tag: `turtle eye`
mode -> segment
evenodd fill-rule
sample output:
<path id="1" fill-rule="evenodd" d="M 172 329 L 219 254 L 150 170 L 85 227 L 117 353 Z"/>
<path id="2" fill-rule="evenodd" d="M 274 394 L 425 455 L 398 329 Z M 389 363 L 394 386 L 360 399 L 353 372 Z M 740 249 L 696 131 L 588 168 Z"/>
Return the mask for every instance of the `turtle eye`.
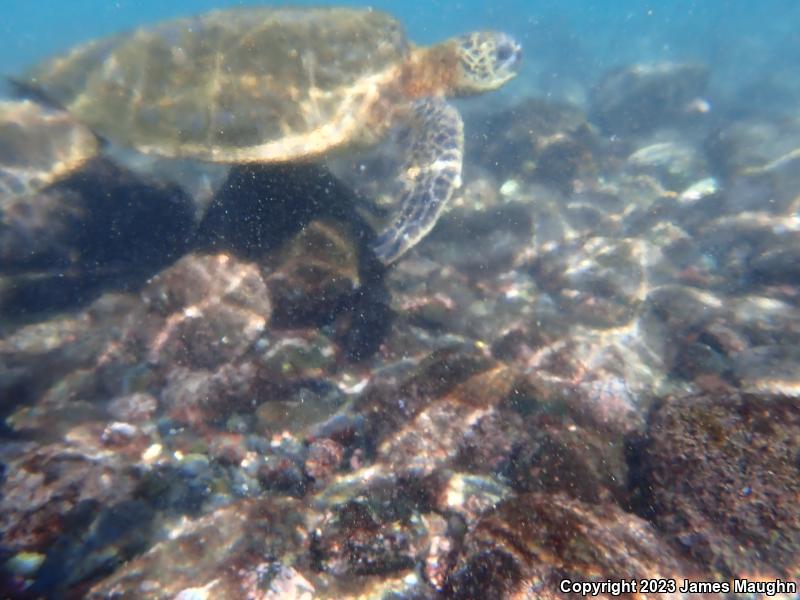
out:
<path id="1" fill-rule="evenodd" d="M 496 53 L 496 57 L 499 62 L 505 62 L 510 59 L 513 53 L 513 49 L 507 44 L 501 44 L 497 49 Z"/>

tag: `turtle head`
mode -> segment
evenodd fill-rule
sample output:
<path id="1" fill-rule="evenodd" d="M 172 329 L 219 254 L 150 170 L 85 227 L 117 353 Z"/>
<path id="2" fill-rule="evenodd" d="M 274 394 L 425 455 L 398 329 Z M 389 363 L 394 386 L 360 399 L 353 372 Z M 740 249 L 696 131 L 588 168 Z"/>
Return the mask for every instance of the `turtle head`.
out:
<path id="1" fill-rule="evenodd" d="M 500 32 L 485 31 L 467 34 L 454 39 L 458 55 L 458 74 L 456 84 L 458 94 L 472 94 L 495 90 L 516 76 L 521 59 L 521 47 L 511 35 Z"/>

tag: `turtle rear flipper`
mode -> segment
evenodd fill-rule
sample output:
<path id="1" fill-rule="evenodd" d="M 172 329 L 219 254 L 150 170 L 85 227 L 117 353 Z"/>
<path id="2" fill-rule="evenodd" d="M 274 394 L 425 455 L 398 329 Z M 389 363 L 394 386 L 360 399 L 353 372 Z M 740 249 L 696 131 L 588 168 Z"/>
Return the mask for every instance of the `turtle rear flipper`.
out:
<path id="1" fill-rule="evenodd" d="M 413 102 L 408 157 L 401 172 L 400 179 L 403 189 L 399 213 L 394 222 L 376 238 L 372 246 L 377 257 L 386 264 L 392 263 L 420 241 L 433 227 L 456 189 L 460 188 L 463 157 L 463 123 L 460 115 L 454 107 L 439 99 L 427 99 Z"/>

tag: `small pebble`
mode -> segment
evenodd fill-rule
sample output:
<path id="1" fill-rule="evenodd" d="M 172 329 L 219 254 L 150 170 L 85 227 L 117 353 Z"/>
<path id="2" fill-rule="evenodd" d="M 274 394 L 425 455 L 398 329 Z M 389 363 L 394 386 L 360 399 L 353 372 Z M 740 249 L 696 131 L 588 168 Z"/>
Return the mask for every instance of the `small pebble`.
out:
<path id="1" fill-rule="evenodd" d="M 513 179 L 510 179 L 503 183 L 500 189 L 501 196 L 509 197 L 514 196 L 518 194 L 520 190 L 520 185 L 518 181 Z"/>

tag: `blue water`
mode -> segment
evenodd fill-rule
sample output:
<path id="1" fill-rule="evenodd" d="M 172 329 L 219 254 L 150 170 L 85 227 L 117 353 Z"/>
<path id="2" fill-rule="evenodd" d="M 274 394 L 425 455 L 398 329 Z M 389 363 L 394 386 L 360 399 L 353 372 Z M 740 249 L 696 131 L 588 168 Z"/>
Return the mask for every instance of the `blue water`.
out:
<path id="1" fill-rule="evenodd" d="M 800 60 L 800 3 L 790 0 L 726 0 L 653 2 L 632 0 L 589 2 L 579 0 L 417 1 L 377 0 L 371 3 L 339 2 L 335 4 L 369 5 L 392 12 L 403 21 L 412 39 L 423 44 L 470 29 L 489 28 L 508 30 L 525 44 L 528 79 L 521 78 L 515 85 L 539 91 L 562 91 L 564 80 L 574 79 L 585 84 L 613 65 L 637 61 L 660 59 L 694 59 L 709 63 L 715 75 L 715 85 L 732 89 L 767 83 L 783 90 L 796 88 L 796 65 Z M 199 12 L 216 7 L 244 4 L 225 0 L 37 0 L 5 0 L 0 17 L 0 74 L 9 75 L 40 59 L 82 41 L 173 16 Z M 328 2 L 298 0 L 295 4 L 333 4 Z"/>

